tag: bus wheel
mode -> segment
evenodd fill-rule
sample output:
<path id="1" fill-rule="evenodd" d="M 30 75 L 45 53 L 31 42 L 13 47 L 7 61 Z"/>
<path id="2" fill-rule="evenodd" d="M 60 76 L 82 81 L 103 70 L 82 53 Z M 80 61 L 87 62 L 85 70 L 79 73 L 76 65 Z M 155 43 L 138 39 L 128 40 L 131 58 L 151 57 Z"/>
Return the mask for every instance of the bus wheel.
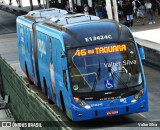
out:
<path id="1" fill-rule="evenodd" d="M 49 104 L 53 104 L 53 102 L 50 98 L 48 94 L 48 90 L 45 78 L 44 79 L 44 85 L 45 95 L 47 96 L 47 100 Z"/>
<path id="2" fill-rule="evenodd" d="M 47 100 L 49 104 L 55 104 L 49 97 L 49 95 L 47 99 Z"/>
<path id="3" fill-rule="evenodd" d="M 60 92 L 60 97 L 62 109 L 62 111 L 66 113 L 66 110 L 63 97 L 62 92 Z"/>
<path id="4" fill-rule="evenodd" d="M 25 61 L 25 64 L 26 74 L 29 82 L 32 86 L 34 83 L 30 80 L 29 76 L 28 71 L 28 69 Z"/>
<path id="5" fill-rule="evenodd" d="M 60 92 L 60 98 L 62 107 L 62 111 L 66 113 L 65 114 L 67 118 L 71 123 L 72 121 L 67 115 L 67 114 L 64 102 L 64 98 L 63 97 L 62 92 Z"/>

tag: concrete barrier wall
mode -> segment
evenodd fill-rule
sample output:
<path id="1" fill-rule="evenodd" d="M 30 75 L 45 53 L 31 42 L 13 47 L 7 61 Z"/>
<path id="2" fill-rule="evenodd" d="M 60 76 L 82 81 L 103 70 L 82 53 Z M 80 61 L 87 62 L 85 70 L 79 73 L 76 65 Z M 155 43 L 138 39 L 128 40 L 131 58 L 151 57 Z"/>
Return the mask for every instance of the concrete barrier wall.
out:
<path id="1" fill-rule="evenodd" d="M 16 16 L 27 14 L 27 11 L 24 10 L 20 8 L 21 9 L 16 9 L 19 7 L 15 8 L 17 7 L 14 7 L 4 4 L 0 4 L 0 10 L 2 10 L 10 13 L 15 15 Z"/>
<path id="2" fill-rule="evenodd" d="M 45 102 L 34 92 L 29 88 L 26 86 L 28 86 L 24 80 L 18 76 L 14 70 L 8 65 L 2 57 L 0 57 L 0 87 L 1 92 L 3 92 L 3 90 L 6 95 L 9 95 L 10 99 L 9 103 L 9 107 L 12 112 L 14 117 L 15 117 L 16 121 L 27 121 L 31 122 L 36 121 L 42 121 L 44 126 L 45 125 L 48 126 L 52 125 L 54 127 L 38 128 L 36 129 L 40 130 L 42 129 L 45 130 L 56 130 L 67 129 L 64 127 L 60 127 L 64 125 L 63 124 L 58 117 L 54 111 L 48 106 L 46 102 Z M 26 130 L 29 128 L 21 128 Z M 30 127 L 29 130 L 32 130 Z"/>
<path id="3" fill-rule="evenodd" d="M 144 46 L 145 56 L 145 62 L 149 63 L 151 65 L 155 66 L 159 68 L 160 66 L 160 51 L 145 47 Z"/>

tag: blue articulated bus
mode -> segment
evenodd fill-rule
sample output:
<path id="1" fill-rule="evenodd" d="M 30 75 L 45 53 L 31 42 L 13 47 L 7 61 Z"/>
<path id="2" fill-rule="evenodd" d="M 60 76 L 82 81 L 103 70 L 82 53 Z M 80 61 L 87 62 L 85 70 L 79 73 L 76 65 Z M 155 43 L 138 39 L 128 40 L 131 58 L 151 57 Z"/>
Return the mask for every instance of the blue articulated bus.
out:
<path id="1" fill-rule="evenodd" d="M 41 88 L 47 96 L 49 101 L 53 101 L 58 107 L 64 111 L 69 119 L 75 121 L 80 121 L 98 118 L 144 112 L 148 112 L 148 101 L 146 81 L 142 64 L 142 60 L 144 59 L 144 55 L 143 48 L 137 44 L 130 30 L 125 26 L 111 20 L 100 20 L 98 17 L 94 16 L 79 14 L 70 14 L 60 13 L 53 16 L 47 15 L 48 10 L 44 10 L 46 16 L 50 16 L 50 18 L 45 18 L 38 14 L 38 12 L 32 12 L 27 15 L 17 17 L 17 26 L 18 48 L 20 64 L 22 69 L 26 74 L 29 80 Z"/>

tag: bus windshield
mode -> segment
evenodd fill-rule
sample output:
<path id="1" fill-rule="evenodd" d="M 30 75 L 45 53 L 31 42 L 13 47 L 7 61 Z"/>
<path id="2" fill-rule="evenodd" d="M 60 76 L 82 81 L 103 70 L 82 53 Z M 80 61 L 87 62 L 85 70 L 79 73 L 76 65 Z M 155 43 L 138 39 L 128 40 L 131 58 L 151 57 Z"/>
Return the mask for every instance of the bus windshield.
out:
<path id="1" fill-rule="evenodd" d="M 136 86 L 141 84 L 142 82 L 141 69 L 140 71 L 138 56 L 135 46 L 132 42 L 125 42 L 127 43 L 122 43 L 114 44 L 116 43 L 109 44 L 105 44 L 93 46 L 90 46 L 78 48 L 68 50 L 68 56 L 69 70 L 71 82 L 71 86 L 72 90 L 76 93 L 94 92 L 101 91 L 106 91 L 115 90 L 127 87 L 127 88 Z"/>

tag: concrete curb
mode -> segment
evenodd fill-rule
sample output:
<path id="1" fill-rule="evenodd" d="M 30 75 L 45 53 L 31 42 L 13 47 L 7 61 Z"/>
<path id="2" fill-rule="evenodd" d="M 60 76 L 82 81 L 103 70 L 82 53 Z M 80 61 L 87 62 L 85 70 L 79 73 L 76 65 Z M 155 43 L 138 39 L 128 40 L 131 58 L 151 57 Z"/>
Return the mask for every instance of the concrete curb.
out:
<path id="1" fill-rule="evenodd" d="M 159 60 L 160 55 L 160 51 L 157 51 L 157 50 L 145 47 L 144 46 L 145 53 L 145 57 L 146 57 L 144 61 L 148 64 L 149 64 L 158 68 L 160 67 L 160 58 Z"/>

